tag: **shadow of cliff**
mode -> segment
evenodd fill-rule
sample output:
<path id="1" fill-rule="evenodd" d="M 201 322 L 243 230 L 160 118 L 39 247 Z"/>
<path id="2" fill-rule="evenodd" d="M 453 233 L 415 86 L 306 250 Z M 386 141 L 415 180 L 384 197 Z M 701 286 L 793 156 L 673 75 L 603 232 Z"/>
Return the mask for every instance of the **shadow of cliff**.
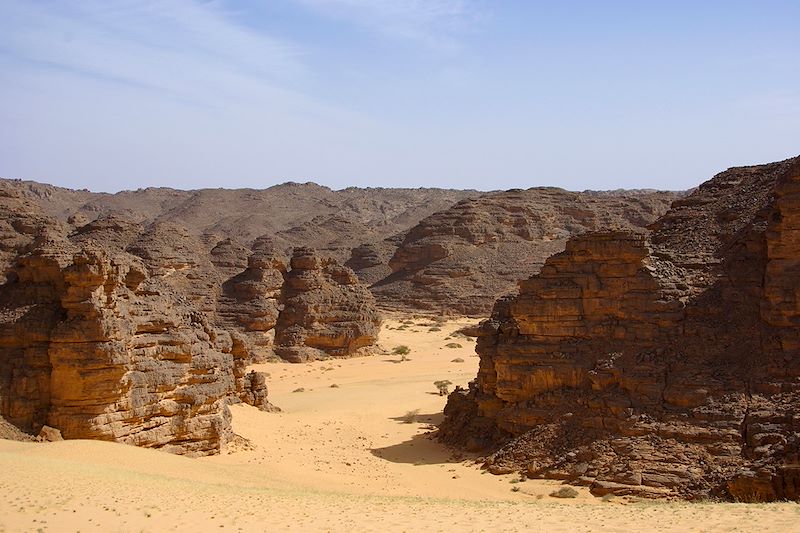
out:
<path id="1" fill-rule="evenodd" d="M 444 416 L 442 412 L 436 412 L 438 413 L 422 414 L 415 414 L 415 422 L 425 424 L 425 423 L 434 425 L 438 426 L 443 420 Z M 390 417 L 390 420 L 392 420 L 403 423 L 407 423 L 408 415 L 402 415 L 404 416 Z M 437 393 L 431 393 L 434 394 L 439 394 Z"/>
<path id="2" fill-rule="evenodd" d="M 430 431 L 413 435 L 410 439 L 398 444 L 369 450 L 373 455 L 384 460 L 395 463 L 422 465 L 447 464 L 460 462 L 463 458 L 445 445 L 435 440 L 435 432 Z M 417 424 L 428 424 L 432 427 L 442 422 L 443 414 L 441 413 L 421 414 L 416 415 Z M 406 416 L 392 417 L 390 418 L 401 423 L 405 422 Z"/>

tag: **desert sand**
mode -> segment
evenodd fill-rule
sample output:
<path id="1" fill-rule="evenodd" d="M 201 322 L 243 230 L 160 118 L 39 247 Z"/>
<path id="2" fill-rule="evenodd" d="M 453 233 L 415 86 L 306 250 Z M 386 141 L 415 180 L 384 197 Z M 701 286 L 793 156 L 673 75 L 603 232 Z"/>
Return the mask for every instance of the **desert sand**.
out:
<path id="1" fill-rule="evenodd" d="M 194 459 L 114 443 L 78 440 L 44 444 L 0 441 L 0 531 L 179 531 L 218 530 L 447 531 L 458 529 L 466 531 L 800 531 L 800 506 L 793 503 L 756 505 L 637 501 L 615 497 L 608 501 L 592 497 L 584 487 L 574 499 L 555 499 L 548 495 L 561 486 L 557 481 L 520 480 L 518 475 L 493 476 L 481 469 L 475 457 L 451 450 L 430 439 L 428 434 L 440 419 L 446 397 L 439 395 L 433 381 L 444 380 L 463 386 L 475 376 L 478 362 L 472 339 L 451 334 L 471 321 L 463 318 L 436 325 L 428 318 L 406 319 L 395 317 L 382 326 L 378 353 L 367 357 L 302 364 L 270 363 L 254 367 L 270 374 L 270 400 L 284 411 L 267 414 L 247 405 L 232 405 L 234 431 L 238 436 L 223 455 Z M 397 346 L 409 346 L 407 360 L 391 353 Z"/>

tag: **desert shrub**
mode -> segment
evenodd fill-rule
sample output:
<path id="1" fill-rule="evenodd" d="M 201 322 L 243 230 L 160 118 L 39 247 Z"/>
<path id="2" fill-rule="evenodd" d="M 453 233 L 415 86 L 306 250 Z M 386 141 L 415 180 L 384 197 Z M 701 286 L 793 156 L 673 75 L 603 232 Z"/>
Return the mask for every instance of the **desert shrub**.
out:
<path id="1" fill-rule="evenodd" d="M 304 390 L 303 386 L 292 391 L 294 393 L 300 393 L 305 392 L 305 388 Z"/>
<path id="2" fill-rule="evenodd" d="M 434 327 L 429 328 L 428 332 L 436 332 L 441 331 L 441 328 L 439 327 L 434 326 Z"/>
<path id="3" fill-rule="evenodd" d="M 550 497 L 563 498 L 576 498 L 579 493 L 574 488 L 570 487 L 563 487 L 556 491 L 550 493 Z"/>
<path id="4" fill-rule="evenodd" d="M 452 382 L 448 380 L 439 380 L 434 382 L 434 384 L 437 388 L 440 395 L 445 395 L 449 394 L 449 386 L 452 385 Z"/>
<path id="5" fill-rule="evenodd" d="M 420 409 L 415 409 L 406 412 L 401 418 L 403 423 L 410 424 L 416 422 Z"/>
<path id="6" fill-rule="evenodd" d="M 405 355 L 409 354 L 411 350 L 408 346 L 403 345 L 395 347 L 392 351 L 392 354 L 397 355 Z"/>
<path id="7" fill-rule="evenodd" d="M 462 348 L 462 345 L 458 343 L 452 342 L 447 344 L 446 343 L 446 347 L 455 349 L 456 348 Z"/>
<path id="8" fill-rule="evenodd" d="M 451 362 L 456 363 L 463 363 L 464 361 L 464 359 L 462 358 L 456 358 L 452 360 L 451 361 Z"/>
<path id="9" fill-rule="evenodd" d="M 339 385 L 335 383 L 334 383 L 330 385 L 330 388 L 339 388 Z"/>
<path id="10" fill-rule="evenodd" d="M 514 492 L 518 492 L 520 491 L 520 487 L 516 486 L 515 486 L 511 488 L 511 491 Z"/>

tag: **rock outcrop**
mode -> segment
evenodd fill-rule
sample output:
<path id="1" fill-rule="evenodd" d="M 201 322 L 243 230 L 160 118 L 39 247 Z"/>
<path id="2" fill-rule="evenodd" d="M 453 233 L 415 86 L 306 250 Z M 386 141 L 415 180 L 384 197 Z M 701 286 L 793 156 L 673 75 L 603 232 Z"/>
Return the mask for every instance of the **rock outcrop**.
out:
<path id="1" fill-rule="evenodd" d="M 623 231 L 586 234 L 570 239 L 564 251 L 548 259 L 538 275 L 520 283 L 519 295 L 500 299 L 480 332 L 477 349 L 481 358 L 479 374 L 468 390 L 458 390 L 449 397 L 440 437 L 474 449 L 495 448 L 487 463 L 494 472 L 522 471 L 531 477 L 547 477 L 590 486 L 593 494 L 635 494 L 644 496 L 721 497 L 743 501 L 800 500 L 800 282 L 800 158 L 767 165 L 731 169 L 714 177 L 689 196 L 678 201 L 652 227 L 652 234 Z"/>
<path id="2" fill-rule="evenodd" d="M 221 323 L 228 329 L 240 331 L 243 349 L 250 361 L 262 361 L 273 355 L 274 332 L 281 306 L 280 297 L 284 282 L 283 275 L 286 270 L 286 259 L 280 254 L 268 249 L 256 249 L 247 261 L 247 268 L 222 284 L 222 294 L 219 300 L 218 313 Z"/>
<path id="3" fill-rule="evenodd" d="M 36 434 L 44 424 L 59 429 L 65 438 L 97 438 L 197 455 L 217 452 L 231 436 L 227 403 L 235 393 L 232 358 L 202 315 L 189 309 L 165 287 L 148 278 L 142 264 L 128 257 L 108 257 L 103 251 L 81 249 L 70 258 L 41 252 L 24 259 L 17 270 L 18 280 L 0 293 L 4 310 L 17 318 L 3 323 L 0 332 L 2 358 L 8 380 L 2 386 L 3 415 L 21 428 Z"/>
<path id="4" fill-rule="evenodd" d="M 92 228 L 79 229 L 69 240 L 63 227 L 28 205 L 20 211 L 20 198 L 5 196 L 0 206 L 14 210 L 18 219 L 30 222 L 15 225 L 25 231 L 14 242 L 24 243 L 7 274 L 7 282 L 0 286 L 0 416 L 25 431 L 35 435 L 48 425 L 66 438 L 89 438 L 110 440 L 192 455 L 216 454 L 231 437 L 229 403 L 243 400 L 270 411 L 264 376 L 244 373 L 248 359 L 234 337 L 215 326 L 205 313 L 199 311 L 203 300 L 193 301 L 180 291 L 185 280 L 173 284 L 175 274 L 191 263 L 172 254 L 150 253 L 145 259 L 124 251 L 136 236 L 130 225 L 107 219 L 95 222 Z M 175 250 L 174 242 L 160 249 Z M 165 235 L 163 243 L 173 242 Z"/>
<path id="5" fill-rule="evenodd" d="M 275 329 L 275 352 L 286 361 L 298 362 L 330 357 L 340 357 L 356 355 L 375 342 L 381 321 L 372 296 L 349 268 L 341 266 L 333 259 L 320 256 L 311 248 L 296 248 L 290 261 L 291 270 L 285 273 L 285 281 L 281 295 L 283 309 L 278 317 Z"/>
<path id="6" fill-rule="evenodd" d="M 669 192 L 631 191 L 601 193 L 591 192 L 576 193 L 554 188 L 534 188 L 487 194 L 478 198 L 465 199 L 448 209 L 428 217 L 409 230 L 389 262 L 392 274 L 374 283 L 372 289 L 382 307 L 423 309 L 466 315 L 487 316 L 495 299 L 514 290 L 517 280 L 537 272 L 546 258 L 562 249 L 569 237 L 589 231 L 642 228 L 663 214 L 677 195 Z M 369 255 L 365 251 L 354 250 L 353 261 Z"/>

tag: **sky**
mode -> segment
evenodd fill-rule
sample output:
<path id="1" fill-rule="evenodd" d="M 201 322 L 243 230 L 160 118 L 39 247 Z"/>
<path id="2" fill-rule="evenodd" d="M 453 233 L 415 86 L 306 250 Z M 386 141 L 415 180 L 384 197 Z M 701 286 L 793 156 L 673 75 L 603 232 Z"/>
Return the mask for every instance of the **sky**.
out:
<path id="1" fill-rule="evenodd" d="M 263 188 L 287 181 L 312 181 L 337 189 L 351 186 L 472 188 L 481 190 L 557 186 L 572 190 L 631 188 L 686 189 L 731 166 L 777 161 L 800 153 L 800 1 L 643 1 L 433 0 L 0 0 L 0 176 L 35 180 L 73 188 L 110 192 L 154 186 L 182 188 L 223 187 Z"/>

